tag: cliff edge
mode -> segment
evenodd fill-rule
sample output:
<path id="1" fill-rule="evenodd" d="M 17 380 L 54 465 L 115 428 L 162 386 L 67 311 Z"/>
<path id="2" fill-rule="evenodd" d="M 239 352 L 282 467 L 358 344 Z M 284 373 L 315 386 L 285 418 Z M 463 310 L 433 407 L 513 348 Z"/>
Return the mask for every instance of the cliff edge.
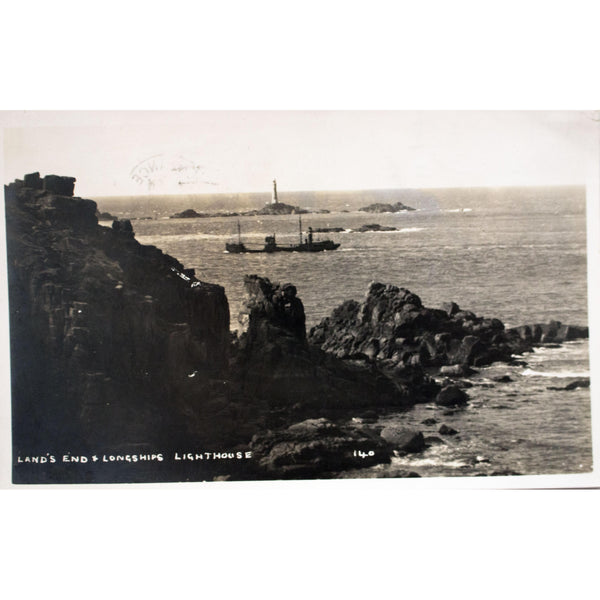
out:
<path id="1" fill-rule="evenodd" d="M 98 226 L 95 202 L 73 196 L 75 178 L 32 174 L 5 187 L 12 373 L 14 453 L 45 453 L 67 448 L 73 452 L 96 451 L 100 448 L 120 448 L 126 439 L 128 447 L 143 448 L 193 435 L 184 426 L 191 381 L 198 390 L 227 373 L 229 356 L 229 309 L 223 287 L 198 280 L 192 271 L 154 246 L 143 246 L 135 240 L 130 221 L 114 221 L 112 228 Z"/>

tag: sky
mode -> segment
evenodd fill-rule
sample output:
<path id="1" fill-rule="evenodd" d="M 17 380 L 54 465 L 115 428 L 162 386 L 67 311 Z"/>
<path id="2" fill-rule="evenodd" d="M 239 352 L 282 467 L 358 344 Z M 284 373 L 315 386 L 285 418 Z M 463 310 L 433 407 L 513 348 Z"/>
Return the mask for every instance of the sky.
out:
<path id="1" fill-rule="evenodd" d="M 268 192 L 275 177 L 280 191 L 583 184 L 598 173 L 598 114 L 591 111 L 326 111 L 64 112 L 6 111 L 0 114 L 3 131 L 3 179 L 5 184 L 32 171 L 77 177 L 76 194 L 85 197 L 148 194 Z"/>

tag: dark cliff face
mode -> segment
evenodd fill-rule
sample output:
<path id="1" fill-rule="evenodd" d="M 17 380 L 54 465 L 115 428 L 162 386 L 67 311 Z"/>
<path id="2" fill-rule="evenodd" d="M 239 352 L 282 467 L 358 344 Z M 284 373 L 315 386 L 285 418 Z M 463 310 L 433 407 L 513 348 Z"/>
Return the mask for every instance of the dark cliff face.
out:
<path id="1" fill-rule="evenodd" d="M 13 408 L 13 434 L 15 454 L 118 447 L 125 442 L 138 448 L 183 436 L 193 436 L 186 417 L 190 404 L 214 380 L 227 374 L 229 353 L 229 310 L 223 287 L 198 281 L 181 263 L 152 246 L 142 246 L 135 240 L 130 222 L 115 222 L 112 229 L 97 225 L 95 201 L 72 197 L 74 179 L 34 174 L 5 187 L 6 206 Z M 196 399 L 195 413 L 203 409 Z"/>

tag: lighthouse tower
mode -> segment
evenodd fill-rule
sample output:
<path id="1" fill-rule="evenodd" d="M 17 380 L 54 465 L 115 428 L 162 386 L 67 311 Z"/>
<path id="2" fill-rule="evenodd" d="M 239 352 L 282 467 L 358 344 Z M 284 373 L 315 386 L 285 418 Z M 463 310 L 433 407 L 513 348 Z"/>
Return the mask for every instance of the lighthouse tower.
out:
<path id="1" fill-rule="evenodd" d="M 278 203 L 277 190 L 277 184 L 275 178 L 273 181 L 273 187 L 271 204 L 276 204 Z"/>

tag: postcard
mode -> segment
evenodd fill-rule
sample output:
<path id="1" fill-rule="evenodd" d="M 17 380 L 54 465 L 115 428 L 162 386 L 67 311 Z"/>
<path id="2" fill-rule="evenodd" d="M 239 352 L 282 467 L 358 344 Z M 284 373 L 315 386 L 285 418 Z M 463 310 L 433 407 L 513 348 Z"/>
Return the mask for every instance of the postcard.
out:
<path id="1" fill-rule="evenodd" d="M 594 276 L 598 257 L 598 114 L 584 111 L 169 111 L 161 112 L 2 112 L 5 234 L 6 384 L 4 419 L 9 430 L 3 449 L 13 485 L 391 479 L 413 487 L 441 480 L 475 487 L 585 487 L 599 484 L 594 458 L 598 440 L 593 420 L 595 335 Z"/>

